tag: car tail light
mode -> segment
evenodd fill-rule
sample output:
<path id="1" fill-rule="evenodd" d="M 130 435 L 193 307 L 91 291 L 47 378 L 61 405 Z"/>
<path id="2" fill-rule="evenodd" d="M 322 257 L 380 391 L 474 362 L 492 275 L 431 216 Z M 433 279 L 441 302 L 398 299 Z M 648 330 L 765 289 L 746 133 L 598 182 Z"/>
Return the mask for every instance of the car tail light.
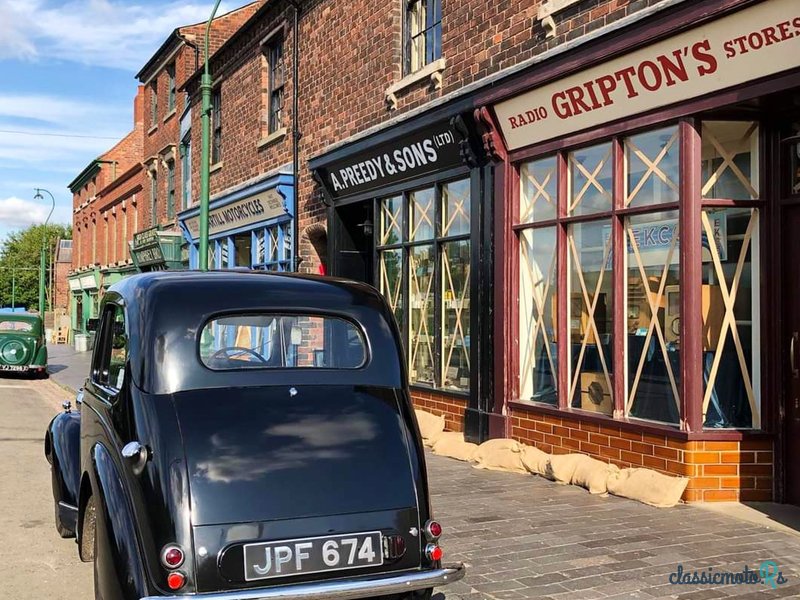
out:
<path id="1" fill-rule="evenodd" d="M 429 520 L 425 525 L 424 530 L 425 535 L 428 541 L 434 541 L 438 540 L 442 533 L 442 526 L 438 522 L 433 520 Z"/>
<path id="2" fill-rule="evenodd" d="M 184 561 L 184 554 L 181 548 L 176 545 L 168 545 L 162 550 L 161 557 L 162 564 L 168 569 L 176 569 L 182 565 Z"/>
<path id="3" fill-rule="evenodd" d="M 167 577 L 167 584 L 170 590 L 177 590 L 181 588 L 185 583 L 186 579 L 184 574 L 178 571 L 169 573 Z"/>
<path id="4" fill-rule="evenodd" d="M 437 545 L 433 543 L 428 543 L 425 549 L 425 554 L 427 558 L 431 561 L 439 561 L 443 556 L 443 552 L 441 548 Z"/>

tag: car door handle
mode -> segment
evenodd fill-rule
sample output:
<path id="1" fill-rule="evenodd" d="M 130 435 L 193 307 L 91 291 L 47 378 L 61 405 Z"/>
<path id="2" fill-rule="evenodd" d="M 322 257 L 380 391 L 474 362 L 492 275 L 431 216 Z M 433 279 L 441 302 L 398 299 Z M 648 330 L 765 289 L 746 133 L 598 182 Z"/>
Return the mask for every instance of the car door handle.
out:
<path id="1" fill-rule="evenodd" d="M 128 464 L 135 475 L 138 475 L 142 473 L 149 458 L 149 451 L 146 446 L 142 445 L 137 441 L 131 441 L 124 446 L 121 452 L 123 457 Z"/>

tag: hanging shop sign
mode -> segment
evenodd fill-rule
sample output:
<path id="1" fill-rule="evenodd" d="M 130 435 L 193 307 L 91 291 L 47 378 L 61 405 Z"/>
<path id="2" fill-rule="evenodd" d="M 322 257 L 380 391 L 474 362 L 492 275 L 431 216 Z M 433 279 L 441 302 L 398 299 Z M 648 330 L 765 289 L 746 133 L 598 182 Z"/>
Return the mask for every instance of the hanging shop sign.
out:
<path id="1" fill-rule="evenodd" d="M 796 0 L 767 0 L 686 32 L 528 92 L 498 104 L 494 108 L 510 151 L 703 95 L 800 66 L 800 2 Z"/>
<path id="2" fill-rule="evenodd" d="M 334 198 L 338 198 L 370 191 L 389 185 L 461 165 L 460 142 L 462 138 L 450 123 L 443 122 L 399 139 L 375 146 L 364 152 L 353 155 L 319 168 L 318 172 L 329 194 Z"/>
<path id="3" fill-rule="evenodd" d="M 213 236 L 227 231 L 254 224 L 273 218 L 287 214 L 284 198 L 277 189 L 273 188 L 211 210 L 209 214 L 209 235 Z M 199 238 L 199 215 L 184 220 L 185 227 L 194 239 Z"/>

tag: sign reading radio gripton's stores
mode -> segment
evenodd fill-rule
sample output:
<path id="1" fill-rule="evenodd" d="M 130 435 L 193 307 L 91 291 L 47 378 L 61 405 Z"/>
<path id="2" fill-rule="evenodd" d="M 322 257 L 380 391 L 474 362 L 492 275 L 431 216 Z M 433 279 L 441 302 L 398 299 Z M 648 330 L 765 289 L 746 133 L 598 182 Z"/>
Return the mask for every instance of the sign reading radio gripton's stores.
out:
<path id="1" fill-rule="evenodd" d="M 768 0 L 686 32 L 528 92 L 498 104 L 494 108 L 509 149 L 513 150 L 699 96 L 800 66 L 800 0 Z"/>
<path id="2" fill-rule="evenodd" d="M 445 169 L 461 165 L 459 137 L 446 121 L 391 142 L 375 146 L 366 151 L 320 168 L 319 172 L 329 193 L 335 198 L 361 193 Z"/>

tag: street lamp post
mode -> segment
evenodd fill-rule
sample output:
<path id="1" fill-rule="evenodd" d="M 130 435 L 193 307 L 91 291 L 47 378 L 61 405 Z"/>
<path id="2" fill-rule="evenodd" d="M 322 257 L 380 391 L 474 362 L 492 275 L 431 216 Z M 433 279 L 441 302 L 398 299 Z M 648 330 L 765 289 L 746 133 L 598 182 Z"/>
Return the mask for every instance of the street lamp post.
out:
<path id="1" fill-rule="evenodd" d="M 209 201 L 210 153 L 211 100 L 212 92 L 212 80 L 209 70 L 209 42 L 211 26 L 221 0 L 216 0 L 215 4 L 206 25 L 204 51 L 204 69 L 201 79 L 201 165 L 199 231 L 199 270 L 208 271 Z"/>
<path id="2" fill-rule="evenodd" d="M 41 251 L 40 260 L 39 295 L 39 314 L 44 320 L 45 308 L 45 284 L 46 262 L 47 227 L 51 216 L 55 208 L 55 199 L 51 192 L 45 189 L 35 188 L 35 193 L 34 200 L 44 200 L 43 192 L 47 193 L 51 198 L 53 204 L 43 226 Z"/>

